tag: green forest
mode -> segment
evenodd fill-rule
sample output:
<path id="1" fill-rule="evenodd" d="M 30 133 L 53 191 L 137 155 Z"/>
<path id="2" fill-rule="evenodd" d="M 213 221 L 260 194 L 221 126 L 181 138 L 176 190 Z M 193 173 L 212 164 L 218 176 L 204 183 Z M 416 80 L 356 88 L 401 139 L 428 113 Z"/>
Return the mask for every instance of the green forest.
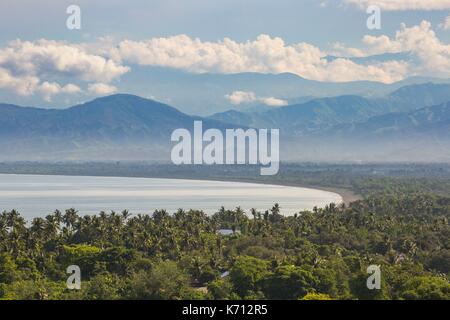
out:
<path id="1" fill-rule="evenodd" d="M 111 212 L 90 216 L 83 216 L 74 209 L 54 213 L 26 222 L 17 211 L 3 212 L 0 216 L 0 299 L 301 299 L 308 300 L 349 299 L 450 299 L 450 261 L 449 238 L 450 197 L 416 192 L 403 194 L 376 192 L 348 205 L 331 205 L 287 217 L 280 215 L 277 203 L 265 212 L 219 209 L 215 215 L 209 217 L 200 211 L 179 210 L 175 213 L 156 211 L 149 215 Z M 381 289 L 369 290 L 366 285 L 368 265 L 379 265 L 381 270 Z M 70 275 L 65 271 L 69 265 L 78 265 L 81 271 L 81 290 L 69 290 L 65 282 Z M 230 234 L 223 234 L 220 229 L 228 229 Z M 392 189 L 394 182 L 385 185 Z"/>

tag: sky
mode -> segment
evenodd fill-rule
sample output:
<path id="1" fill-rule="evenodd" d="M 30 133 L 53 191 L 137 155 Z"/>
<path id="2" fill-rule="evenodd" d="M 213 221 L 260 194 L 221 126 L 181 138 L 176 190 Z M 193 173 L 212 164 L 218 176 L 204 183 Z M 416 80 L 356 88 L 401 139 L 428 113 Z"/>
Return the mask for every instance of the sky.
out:
<path id="1" fill-rule="evenodd" d="M 69 0 L 1 0 L 0 8 L 0 98 L 4 96 L 32 97 L 33 102 L 50 103 L 56 96 L 79 99 L 109 94 L 120 91 L 120 79 L 137 68 L 148 66 L 171 68 L 193 73 L 229 73 L 250 72 L 273 73 L 290 72 L 311 80 L 338 82 L 366 80 L 390 83 L 414 76 L 450 78 L 450 0 L 234 0 Z M 81 30 L 69 30 L 65 22 L 69 16 L 66 11 L 70 5 L 78 5 L 81 10 Z M 369 30 L 366 22 L 370 15 L 365 10 L 374 3 L 381 11 L 380 30 Z M 328 56 L 339 57 L 331 60 Z"/>

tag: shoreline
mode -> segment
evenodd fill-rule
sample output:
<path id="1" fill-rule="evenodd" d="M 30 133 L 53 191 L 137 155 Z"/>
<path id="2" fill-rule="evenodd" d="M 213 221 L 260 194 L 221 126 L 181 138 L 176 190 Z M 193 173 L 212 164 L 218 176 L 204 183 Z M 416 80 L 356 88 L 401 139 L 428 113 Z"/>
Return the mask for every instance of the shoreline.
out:
<path id="1" fill-rule="evenodd" d="M 184 177 L 181 179 L 192 180 L 212 181 L 227 182 L 234 182 L 249 183 L 267 185 L 273 185 L 290 187 L 294 187 L 319 190 L 319 191 L 323 191 L 335 193 L 339 195 L 343 199 L 343 203 L 347 206 L 351 203 L 355 201 L 362 200 L 363 196 L 356 193 L 349 189 L 344 188 L 340 187 L 329 187 L 288 182 L 278 181 L 261 181 L 242 178 L 231 178 L 227 179 L 223 178 L 213 178 L 215 177 L 207 178 L 188 178 Z M 166 179 L 171 179 L 170 177 Z"/>
<path id="2" fill-rule="evenodd" d="M 23 175 L 57 176 L 68 176 L 91 177 L 106 177 L 127 178 L 172 179 L 176 179 L 198 181 L 234 182 L 255 184 L 280 186 L 304 188 L 317 190 L 321 191 L 330 192 L 337 194 L 342 198 L 342 202 L 347 206 L 352 202 L 363 199 L 363 197 L 349 189 L 338 187 L 329 187 L 288 182 L 284 182 L 279 180 L 273 181 L 263 181 L 256 179 L 250 179 L 235 177 L 231 177 L 227 178 L 223 177 L 194 177 L 184 176 L 176 177 L 163 175 L 159 176 L 152 175 L 148 176 L 142 175 L 138 176 L 132 175 L 110 175 L 76 174 L 60 173 L 56 174 L 52 173 L 18 173 L 16 172 L 12 173 L 0 172 L 0 174 Z"/>

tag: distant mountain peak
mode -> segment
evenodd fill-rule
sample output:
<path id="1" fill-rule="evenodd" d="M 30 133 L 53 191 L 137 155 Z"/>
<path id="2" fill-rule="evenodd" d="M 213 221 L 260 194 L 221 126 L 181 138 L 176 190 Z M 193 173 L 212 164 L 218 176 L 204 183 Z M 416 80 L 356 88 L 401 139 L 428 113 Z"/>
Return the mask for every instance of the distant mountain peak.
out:
<path id="1" fill-rule="evenodd" d="M 79 105 L 74 106 L 68 109 L 76 110 L 80 109 L 83 110 L 93 109 L 98 110 L 126 110 L 132 112 L 142 110 L 140 111 L 146 110 L 158 112 L 183 114 L 182 112 L 171 106 L 157 101 L 141 97 L 136 95 L 119 93 L 120 94 L 115 94 L 97 98 Z"/>
<path id="2" fill-rule="evenodd" d="M 125 101 L 129 102 L 133 101 L 146 101 L 155 103 L 159 103 L 158 102 L 153 100 L 141 97 L 136 95 L 124 93 L 116 93 L 118 94 L 114 94 L 96 98 L 85 103 L 85 104 L 89 103 L 98 102 Z"/>

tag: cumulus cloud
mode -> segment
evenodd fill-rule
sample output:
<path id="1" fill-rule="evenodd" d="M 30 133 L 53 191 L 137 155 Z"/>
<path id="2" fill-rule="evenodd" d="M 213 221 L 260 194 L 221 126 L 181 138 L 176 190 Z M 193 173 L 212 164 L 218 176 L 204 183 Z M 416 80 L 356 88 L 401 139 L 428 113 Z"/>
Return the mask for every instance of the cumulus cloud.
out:
<path id="1" fill-rule="evenodd" d="M 341 44 L 334 44 L 332 53 L 356 57 L 378 55 L 388 53 L 400 53 L 404 52 L 409 53 L 415 61 L 414 65 L 409 67 L 401 64 L 397 65 L 390 63 L 394 70 L 404 70 L 410 75 L 417 74 L 435 76 L 450 77 L 450 45 L 441 42 L 431 27 L 431 24 L 427 21 L 422 21 L 419 25 L 408 27 L 402 23 L 400 30 L 396 32 L 395 36 L 391 38 L 385 35 L 377 36 L 365 35 L 362 40 L 364 48 L 360 49 L 354 48 L 347 48 Z M 386 64 L 383 70 L 387 71 Z"/>
<path id="2" fill-rule="evenodd" d="M 73 84 L 66 84 L 62 89 L 62 91 L 63 93 L 74 94 L 82 92 L 82 90 L 77 86 Z"/>
<path id="3" fill-rule="evenodd" d="M 37 92 L 41 93 L 45 101 L 51 101 L 52 96 L 58 94 L 64 93 L 69 94 L 74 94 L 79 93 L 82 91 L 79 87 L 75 85 L 70 83 L 66 85 L 62 86 L 58 83 L 45 81 L 41 83 L 38 77 L 25 75 L 21 76 L 14 76 L 9 73 L 6 69 L 0 67 L 0 88 L 7 89 L 15 92 L 19 95 L 23 96 L 27 96 L 33 94 Z"/>
<path id="4" fill-rule="evenodd" d="M 239 43 L 228 38 L 215 42 L 206 42 L 183 35 L 164 38 L 155 38 L 145 41 L 134 41 L 128 40 L 120 42 L 117 48 L 113 50 L 112 55 L 117 61 L 128 61 L 136 64 L 176 68 L 198 73 L 206 72 L 229 73 L 249 72 L 272 73 L 291 72 L 308 79 L 334 82 L 364 80 L 371 80 L 389 83 L 403 79 L 405 74 L 397 74 L 394 69 L 385 69 L 383 64 L 376 64 L 368 66 L 359 65 L 349 60 L 342 59 L 334 60 L 330 62 L 326 59 L 327 53 L 322 51 L 317 47 L 307 43 L 299 43 L 291 45 L 287 45 L 282 38 L 265 35 L 259 35 L 256 40 Z"/>
<path id="5" fill-rule="evenodd" d="M 442 29 L 446 30 L 450 30 L 450 15 L 448 16 L 447 16 L 445 20 L 440 26 Z"/>
<path id="6" fill-rule="evenodd" d="M 363 50 L 358 48 L 354 48 L 348 47 L 343 43 L 339 42 L 336 42 L 331 44 L 331 48 L 332 48 L 329 52 L 329 54 L 333 56 L 343 57 L 363 57 L 367 56 L 367 53 Z"/>
<path id="7" fill-rule="evenodd" d="M 24 96 L 29 95 L 34 93 L 39 84 L 40 79 L 34 76 L 29 76 L 25 75 L 18 77 L 12 75 L 7 69 L 0 67 L 0 88 L 8 89 L 15 92 L 20 95 Z"/>
<path id="8" fill-rule="evenodd" d="M 376 37 L 372 36 L 365 36 L 363 41 L 368 48 L 368 52 L 372 54 L 379 54 L 387 52 L 395 53 L 396 52 L 411 52 L 419 61 L 415 69 L 416 73 L 448 77 L 450 76 L 450 45 L 442 43 L 437 37 L 435 33 L 431 28 L 431 24 L 426 21 L 422 21 L 419 25 L 408 28 L 403 24 L 400 31 L 397 32 L 395 38 L 391 39 L 385 36 Z"/>
<path id="9" fill-rule="evenodd" d="M 437 36 L 429 22 L 423 21 L 418 25 L 409 27 L 403 24 L 394 36 L 383 35 L 377 36 L 369 35 L 363 36 L 361 47 L 353 48 L 339 42 L 333 44 L 331 50 L 325 51 L 311 44 L 303 42 L 288 44 L 281 38 L 262 35 L 252 40 L 240 42 L 228 38 L 218 41 L 204 41 L 184 35 L 138 41 L 124 40 L 116 43 L 110 38 L 101 39 L 94 43 L 73 44 L 68 42 L 45 40 L 29 41 L 15 40 L 0 49 L 0 88 L 10 90 L 24 96 L 40 93 L 47 101 L 56 94 L 73 94 L 86 93 L 98 95 L 110 94 L 118 90 L 112 83 L 130 70 L 129 64 L 169 67 L 196 73 L 218 73 L 225 74 L 245 72 L 274 73 L 293 73 L 310 80 L 341 82 L 365 80 L 391 83 L 415 75 L 424 75 L 450 77 L 450 45 L 443 43 Z M 258 97 L 252 92 L 236 91 L 226 96 L 230 103 L 237 104 L 255 102 L 276 106 L 283 105 L 286 101 L 273 97 Z M 355 57 L 366 57 L 386 53 L 410 53 L 403 60 L 393 57 L 390 61 L 376 62 L 376 59 L 351 59 Z M 445 24 L 445 28 L 450 28 L 450 16 Z M 329 59 L 329 55 L 335 55 L 336 59 Z M 88 88 L 83 91 L 79 86 Z"/>
<path id="10" fill-rule="evenodd" d="M 114 86 L 102 83 L 93 83 L 95 84 L 90 84 L 88 88 L 88 92 L 95 95 L 106 95 L 111 94 L 117 91 L 117 88 Z"/>
<path id="11" fill-rule="evenodd" d="M 252 92 L 240 91 L 235 91 L 230 94 L 225 95 L 225 98 L 230 101 L 231 104 L 236 105 L 244 104 L 253 102 L 257 101 L 256 93 Z"/>
<path id="12" fill-rule="evenodd" d="M 57 83 L 53 82 L 49 82 L 45 81 L 37 87 L 37 90 L 43 94 L 44 100 L 49 101 L 51 101 L 52 96 L 55 95 L 63 93 L 69 94 L 73 94 L 80 93 L 81 89 L 77 86 L 73 84 L 68 84 L 62 87 L 62 86 Z"/>
<path id="13" fill-rule="evenodd" d="M 99 55 L 89 54 L 81 49 L 80 47 L 62 42 L 47 40 L 39 40 L 35 42 L 17 40 L 10 42 L 8 46 L 0 51 L 0 66 L 8 69 L 13 73 L 19 75 L 25 74 L 30 75 L 38 75 L 43 73 L 47 73 L 51 75 L 76 77 L 86 81 L 98 81 L 109 82 L 129 71 L 129 68 L 118 64 L 111 59 L 107 59 Z"/>
<path id="14" fill-rule="evenodd" d="M 225 98 L 230 101 L 231 104 L 236 105 L 246 104 L 253 103 L 261 103 L 265 105 L 277 107 L 286 105 L 289 103 L 285 100 L 280 99 L 273 97 L 258 97 L 254 92 L 244 91 L 235 91 L 230 94 L 225 95 Z"/>
<path id="15" fill-rule="evenodd" d="M 101 82 L 108 83 L 129 71 L 129 67 L 123 66 L 109 58 L 87 52 L 80 46 L 64 42 L 45 40 L 39 40 L 35 42 L 16 40 L 11 42 L 4 48 L 0 48 L 0 87 L 15 91 L 17 94 L 26 96 L 41 92 L 45 100 L 50 101 L 53 95 L 62 93 L 75 94 L 83 91 L 77 86 L 70 83 L 66 85 L 59 84 L 55 79 L 65 79 L 89 82 Z"/>
<path id="16" fill-rule="evenodd" d="M 288 101 L 281 99 L 280 99 L 273 97 L 269 97 L 267 98 L 261 98 L 262 103 L 263 103 L 268 106 L 272 106 L 277 107 L 284 106 L 288 104 Z"/>
<path id="17" fill-rule="evenodd" d="M 378 5 L 381 9 L 389 11 L 417 10 L 441 10 L 450 9 L 450 0 L 342 0 L 347 4 L 354 5 L 360 8 L 365 10 L 368 6 L 373 5 Z"/>

